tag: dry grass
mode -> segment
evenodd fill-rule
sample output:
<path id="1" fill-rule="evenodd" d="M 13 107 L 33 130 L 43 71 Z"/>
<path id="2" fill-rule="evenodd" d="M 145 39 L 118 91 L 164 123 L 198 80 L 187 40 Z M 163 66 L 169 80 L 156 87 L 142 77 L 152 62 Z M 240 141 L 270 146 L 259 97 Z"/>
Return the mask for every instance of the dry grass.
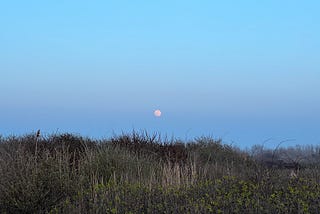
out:
<path id="1" fill-rule="evenodd" d="M 0 138 L 0 213 L 7 213 L 167 213 L 231 213 L 317 213 L 320 208 L 320 189 L 319 185 L 320 177 L 319 163 L 315 162 L 300 169 L 298 174 L 290 175 L 291 169 L 269 168 L 250 154 L 224 144 L 219 140 L 208 138 L 200 138 L 188 143 L 173 140 L 169 141 L 163 140 L 157 135 L 150 136 L 145 133 L 134 133 L 130 135 L 124 135 L 101 141 L 97 141 L 68 134 L 54 135 L 46 137 L 31 135 L 16 137 Z"/>

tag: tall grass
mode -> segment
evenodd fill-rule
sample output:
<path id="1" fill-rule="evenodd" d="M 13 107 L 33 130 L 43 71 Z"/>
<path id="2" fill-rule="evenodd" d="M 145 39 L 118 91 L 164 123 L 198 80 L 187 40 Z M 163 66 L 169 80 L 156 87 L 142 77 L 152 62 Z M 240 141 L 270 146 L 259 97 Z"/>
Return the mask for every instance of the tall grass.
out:
<path id="1" fill-rule="evenodd" d="M 190 213 L 319 213 L 320 207 L 319 162 L 313 161 L 299 170 L 296 177 L 290 177 L 291 169 L 279 168 L 268 168 L 257 154 L 242 151 L 236 148 L 224 144 L 219 140 L 203 137 L 190 142 L 163 139 L 158 135 L 151 135 L 133 132 L 132 134 L 125 134 L 100 141 L 69 134 L 52 135 L 47 137 L 37 137 L 33 134 L 17 137 L 0 137 L 0 213 L 181 213 L 185 212 Z"/>

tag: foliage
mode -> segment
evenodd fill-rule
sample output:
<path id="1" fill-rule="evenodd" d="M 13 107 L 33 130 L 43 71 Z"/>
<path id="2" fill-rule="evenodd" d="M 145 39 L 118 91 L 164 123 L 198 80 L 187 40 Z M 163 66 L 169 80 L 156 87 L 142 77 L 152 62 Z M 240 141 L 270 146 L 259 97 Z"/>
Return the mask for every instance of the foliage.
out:
<path id="1" fill-rule="evenodd" d="M 38 137 L 33 134 L 19 137 L 0 137 L 0 213 L 317 213 L 320 208 L 320 176 L 319 163 L 308 146 L 309 153 L 313 158 L 311 162 L 298 169 L 278 168 L 268 168 L 260 158 L 268 156 L 255 152 L 250 154 L 239 149 L 224 144 L 219 140 L 204 137 L 185 143 L 178 140 L 162 140 L 160 136 L 134 132 L 99 141 L 68 134 L 53 135 L 46 137 Z M 303 154 L 301 148 L 298 153 L 293 151 L 289 154 Z M 288 150 L 279 147 L 281 154 Z M 317 147 L 311 150 L 318 152 Z"/>

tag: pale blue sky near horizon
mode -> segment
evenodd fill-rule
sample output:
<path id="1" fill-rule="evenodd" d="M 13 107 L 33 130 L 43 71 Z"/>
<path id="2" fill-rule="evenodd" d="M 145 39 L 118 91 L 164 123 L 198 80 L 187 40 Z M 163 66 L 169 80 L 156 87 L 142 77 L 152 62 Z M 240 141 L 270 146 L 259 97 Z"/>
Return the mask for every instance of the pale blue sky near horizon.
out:
<path id="1" fill-rule="evenodd" d="M 14 0 L 0 2 L 0 134 L 4 135 L 29 133 L 40 129 L 45 133 L 70 132 L 96 138 L 107 137 L 115 133 L 130 132 L 134 129 L 160 133 L 185 139 L 208 135 L 242 147 L 260 144 L 270 138 L 269 146 L 273 147 L 283 140 L 292 139 L 291 144 L 320 144 L 320 26 L 319 1 L 276 0 L 262 1 L 245 0 L 241 1 L 100 1 L 71 0 L 67 1 Z M 152 114 L 156 108 L 163 112 L 159 119 Z"/>

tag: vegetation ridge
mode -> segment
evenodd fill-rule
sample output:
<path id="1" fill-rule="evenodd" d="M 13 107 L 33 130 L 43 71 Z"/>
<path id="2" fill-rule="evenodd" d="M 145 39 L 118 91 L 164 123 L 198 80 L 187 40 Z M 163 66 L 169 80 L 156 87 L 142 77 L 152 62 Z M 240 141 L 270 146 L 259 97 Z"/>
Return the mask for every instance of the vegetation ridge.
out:
<path id="1" fill-rule="evenodd" d="M 67 133 L 44 136 L 37 133 L 21 136 L 0 137 L 0 213 L 320 213 L 320 147 L 311 146 L 284 148 L 279 147 L 273 150 L 265 149 L 261 146 L 257 145 L 246 151 L 222 143 L 222 141 L 206 137 L 197 138 L 190 142 L 163 139 L 157 134 L 140 133 L 135 132 L 100 140 L 95 140 Z"/>

